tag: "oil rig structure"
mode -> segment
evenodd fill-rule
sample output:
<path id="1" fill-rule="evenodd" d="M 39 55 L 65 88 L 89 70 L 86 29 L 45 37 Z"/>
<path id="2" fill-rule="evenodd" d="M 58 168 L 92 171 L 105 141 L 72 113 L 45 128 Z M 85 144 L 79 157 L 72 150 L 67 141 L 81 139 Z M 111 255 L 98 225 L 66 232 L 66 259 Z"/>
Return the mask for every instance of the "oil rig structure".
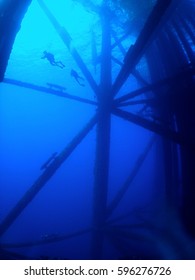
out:
<path id="1" fill-rule="evenodd" d="M 92 10 L 99 14 L 102 32 L 101 43 L 101 54 L 99 58 L 100 74 L 100 85 L 96 82 L 84 61 L 81 54 L 71 45 L 71 35 L 65 27 L 60 24 L 44 0 L 37 0 L 40 6 L 73 58 L 89 85 L 93 93 L 96 97 L 96 101 L 85 98 L 67 94 L 56 88 L 49 88 L 9 79 L 4 77 L 8 62 L 16 36 L 20 29 L 22 21 L 32 0 L 8 0 L 1 3 L 0 18 L 0 81 L 42 92 L 54 94 L 96 107 L 95 114 L 60 153 L 54 156 L 42 173 L 28 189 L 0 223 L 0 236 L 3 236 L 15 221 L 42 189 L 53 176 L 91 130 L 95 127 L 96 139 L 92 211 L 92 221 L 90 227 L 70 234 L 61 235 L 30 242 L 13 244 L 0 242 L 1 258 L 25 258 L 13 250 L 20 248 L 46 245 L 50 243 L 60 242 L 86 234 L 90 234 L 90 248 L 89 259 L 106 259 L 105 239 L 109 241 L 118 253 L 114 258 L 180 258 L 191 259 L 195 257 L 184 250 L 182 254 L 152 255 L 131 253 L 129 241 L 133 235 L 131 231 L 133 225 L 128 224 L 128 215 L 134 215 L 129 212 L 112 220 L 112 213 L 118 206 L 127 192 L 152 148 L 156 142 L 161 152 L 161 162 L 164 172 L 164 201 L 166 206 L 181 224 L 183 229 L 179 243 L 182 244 L 195 239 L 195 16 L 195 1 L 186 0 L 157 0 L 141 30 L 134 44 L 130 44 L 127 51 L 123 46 L 123 41 L 127 39 L 129 35 L 128 28 L 124 29 L 124 35 L 120 37 L 114 32 L 112 22 L 118 19 L 112 15 L 106 0 L 97 8 L 92 0 L 88 1 Z M 151 138 L 130 171 L 112 201 L 108 201 L 110 155 L 110 146 L 112 134 L 112 115 L 126 122 L 129 122 L 151 132 Z M 117 95 L 130 76 L 134 77 L 139 85 L 138 89 L 129 91 L 122 95 Z M 143 57 L 146 61 L 151 81 L 147 80 L 138 66 Z M 112 62 L 120 65 L 120 70 L 114 81 L 112 81 Z M 121 54 L 123 61 L 118 60 L 114 55 L 116 48 Z M 141 109 L 138 114 L 131 110 L 135 105 L 139 105 Z M 175 251 L 171 247 L 170 252 Z"/>

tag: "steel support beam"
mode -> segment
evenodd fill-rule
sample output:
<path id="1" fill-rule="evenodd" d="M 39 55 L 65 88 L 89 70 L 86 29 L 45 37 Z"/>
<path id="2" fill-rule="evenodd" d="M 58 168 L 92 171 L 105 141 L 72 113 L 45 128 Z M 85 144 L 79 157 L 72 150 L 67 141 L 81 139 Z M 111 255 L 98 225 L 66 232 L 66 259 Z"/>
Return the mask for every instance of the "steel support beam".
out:
<path id="1" fill-rule="evenodd" d="M 186 52 L 190 62 L 194 62 L 195 60 L 195 56 L 193 51 L 191 47 L 191 45 L 188 41 L 185 35 L 184 34 L 184 33 L 180 26 L 177 22 L 176 20 L 172 20 L 172 24 L 182 44 L 185 50 L 185 52 Z"/>
<path id="2" fill-rule="evenodd" d="M 97 94 L 98 90 L 98 87 L 96 83 L 88 69 L 86 65 L 77 51 L 73 46 L 71 37 L 65 27 L 61 26 L 58 22 L 54 16 L 50 11 L 45 4 L 43 0 L 38 0 L 38 2 L 40 6 L 48 18 L 55 29 L 57 33 L 60 37 L 64 43 L 67 47 L 77 64 L 91 87 L 95 94 Z"/>
<path id="3" fill-rule="evenodd" d="M 154 8 L 147 21 L 138 38 L 133 47 L 130 47 L 128 51 L 124 61 L 124 65 L 121 69 L 121 70 L 114 83 L 112 89 L 112 95 L 115 96 L 123 85 L 134 68 L 139 61 L 146 50 L 149 44 L 153 39 L 156 32 L 165 13 L 169 7 L 172 1 L 173 0 L 159 0 Z"/>
<path id="4" fill-rule="evenodd" d="M 112 35 L 119 49 L 125 58 L 126 54 L 126 51 L 121 42 L 117 37 L 116 33 L 113 31 L 112 30 Z M 148 85 L 147 81 L 145 81 L 138 71 L 135 69 L 133 69 L 132 74 L 140 83 L 140 84 L 145 86 Z M 123 63 L 118 64 L 120 63 L 117 64 L 121 65 L 122 67 Z M 117 60 L 115 60 L 116 62 L 117 63 Z"/>
<path id="5" fill-rule="evenodd" d="M 157 39 L 156 42 L 159 54 L 159 56 L 161 60 L 163 71 L 165 75 L 165 77 L 169 77 L 175 75 L 178 71 L 178 58 L 176 57 L 174 52 L 175 50 L 171 48 L 167 48 L 168 45 L 172 44 L 172 43 L 169 39 L 166 33 L 165 33 L 163 29 L 159 34 Z M 152 57 L 149 59 L 153 59 L 153 57 Z M 157 71 L 157 68 L 154 70 Z"/>
<path id="6" fill-rule="evenodd" d="M 180 67 L 184 67 L 182 66 L 188 64 L 188 60 L 187 55 L 183 50 L 182 44 L 181 43 L 178 39 L 178 37 L 176 33 L 175 33 L 173 28 L 172 25 L 169 25 L 165 27 L 164 30 L 166 33 L 172 46 L 173 46 L 176 59 L 178 60 L 178 65 L 179 63 Z"/>
<path id="7" fill-rule="evenodd" d="M 148 144 L 147 145 L 144 151 L 139 157 L 136 162 L 132 170 L 122 186 L 111 203 L 110 204 L 107 209 L 107 216 L 109 217 L 116 208 L 121 201 L 125 194 L 129 188 L 134 179 L 139 171 L 143 163 L 152 147 L 155 141 L 155 138 L 157 137 L 152 137 Z"/>
<path id="8" fill-rule="evenodd" d="M 14 0 L 10 1 L 3 1 L 0 6 L 0 82 L 3 80 L 7 65 L 12 49 L 16 36 L 19 30 L 20 30 L 21 22 L 32 0 Z"/>
<path id="9" fill-rule="evenodd" d="M 33 84 L 20 81 L 12 79 L 4 78 L 3 82 L 7 84 L 14 85 L 20 87 L 31 89 L 36 91 L 54 95 L 72 100 L 74 100 L 79 102 L 93 105 L 97 105 L 97 102 L 84 98 L 70 94 L 67 93 L 63 90 L 55 90 L 48 86 L 49 87 L 38 86 Z"/>
<path id="10" fill-rule="evenodd" d="M 55 236 L 55 233 L 53 237 L 52 236 L 47 238 L 34 241 L 25 242 L 11 243 L 1 243 L 1 248 L 7 249 L 10 248 L 18 248 L 33 247 L 42 245 L 47 244 L 55 243 L 59 242 L 80 236 L 91 232 L 91 228 L 86 228 L 88 229 L 85 229 L 70 233 L 70 234 L 59 235 Z"/>
<path id="11" fill-rule="evenodd" d="M 176 144 L 184 145 L 190 147 L 194 147 L 193 142 L 193 140 L 191 143 L 189 139 L 186 139 L 184 135 L 178 132 L 173 131 L 166 126 L 158 125 L 158 124 L 143 118 L 139 116 L 132 113 L 128 112 L 118 109 L 113 109 L 112 112 L 115 115 L 127 120 L 144 128 L 151 131 L 156 133 L 162 136 L 171 140 L 172 141 L 178 143 Z"/>
<path id="12" fill-rule="evenodd" d="M 12 209 L 1 223 L 0 226 L 0 236 L 4 234 L 21 213 L 35 197 L 38 193 L 45 185 L 55 173 L 58 169 L 80 143 L 89 132 L 94 126 L 96 124 L 97 120 L 97 115 L 95 115 L 87 124 L 74 138 L 69 144 L 55 159 L 45 170 L 43 173 L 28 190 L 18 202 Z"/>
<path id="13" fill-rule="evenodd" d="M 179 21 L 181 23 L 185 30 L 187 32 L 191 39 L 194 45 L 195 45 L 195 34 L 194 30 L 195 26 L 194 27 L 190 26 L 190 23 L 187 16 L 185 17 L 182 16 L 184 15 L 180 15 L 177 17 L 177 21 Z"/>
<path id="14" fill-rule="evenodd" d="M 190 68 L 183 71 L 172 77 L 167 78 L 142 88 L 138 89 L 123 96 L 114 100 L 114 103 L 117 104 L 128 100 L 134 98 L 138 96 L 146 93 L 150 91 L 155 91 L 163 87 L 164 86 L 170 86 L 177 82 L 178 85 L 178 81 L 184 80 L 187 77 L 191 74 L 193 74 L 195 73 L 195 69 L 192 68 L 191 70 Z"/>
<path id="15" fill-rule="evenodd" d="M 111 100 L 110 96 L 111 86 L 111 43 L 110 26 L 109 17 L 107 17 L 107 9 L 105 6 L 102 11 L 101 19 L 102 23 L 102 37 L 101 74 L 100 91 L 98 95 L 98 118 L 96 136 L 96 154 L 94 176 L 93 212 L 93 222 L 92 220 L 93 228 L 92 238 L 91 255 L 91 259 L 102 259 L 103 248 L 104 234 L 102 230 L 104 226 L 106 218 L 107 201 L 108 181 L 109 173 L 110 139 L 111 117 L 110 109 L 111 107 Z"/>

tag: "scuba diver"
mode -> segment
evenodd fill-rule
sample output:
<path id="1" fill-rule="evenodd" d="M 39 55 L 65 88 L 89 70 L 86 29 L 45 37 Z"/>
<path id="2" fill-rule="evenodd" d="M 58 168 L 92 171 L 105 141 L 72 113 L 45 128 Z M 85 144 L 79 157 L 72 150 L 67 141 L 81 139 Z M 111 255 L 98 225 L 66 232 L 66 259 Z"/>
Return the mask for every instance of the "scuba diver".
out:
<path id="1" fill-rule="evenodd" d="M 45 51 L 43 53 L 43 57 L 42 55 L 41 59 L 47 59 L 50 63 L 52 66 L 57 66 L 61 68 L 63 68 L 66 66 L 60 61 L 56 61 L 54 55 L 52 53 Z"/>
<path id="2" fill-rule="evenodd" d="M 79 75 L 76 71 L 72 69 L 70 74 L 71 74 L 72 77 L 75 78 L 75 79 L 79 85 L 84 87 L 85 85 L 80 82 L 81 81 L 79 80 L 84 81 L 84 78 L 80 76 Z"/>

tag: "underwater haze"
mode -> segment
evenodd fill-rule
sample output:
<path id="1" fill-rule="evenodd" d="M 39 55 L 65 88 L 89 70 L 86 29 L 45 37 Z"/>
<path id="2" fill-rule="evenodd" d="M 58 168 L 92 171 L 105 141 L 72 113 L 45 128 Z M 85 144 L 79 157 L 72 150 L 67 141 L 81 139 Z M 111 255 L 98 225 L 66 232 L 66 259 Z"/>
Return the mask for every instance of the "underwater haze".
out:
<path id="1" fill-rule="evenodd" d="M 154 0 L 145 11 L 140 22 L 134 21 L 127 37 L 117 47 L 117 40 L 125 34 L 129 14 L 123 8 L 115 7 L 111 1 L 103 1 L 49 0 L 39 1 L 33 0 L 28 9 L 14 43 L 5 75 L 4 82 L 0 84 L 0 184 L 1 194 L 0 221 L 6 228 L 1 237 L 1 248 L 7 252 L 1 258 L 24 259 L 147 259 L 178 258 L 177 252 L 166 244 L 173 243 L 168 232 L 165 240 L 159 233 L 166 222 L 161 210 L 165 208 L 165 196 L 166 198 L 163 158 L 159 137 L 149 130 L 111 114 L 108 135 L 103 121 L 102 129 L 98 126 L 99 106 L 103 99 L 101 94 L 109 95 L 109 79 L 113 85 L 124 63 L 124 57 L 130 46 L 134 45 L 144 24 L 156 2 Z M 141 88 L 144 83 L 131 74 L 118 91 L 117 98 Z M 105 44 L 109 44 L 104 33 L 105 24 L 110 24 L 111 40 L 111 54 L 114 58 L 108 70 L 104 70 Z M 141 74 L 143 79 L 151 84 L 152 78 L 149 71 L 147 59 L 143 57 L 138 63 L 136 68 Z M 141 96 L 137 96 L 137 103 L 126 107 L 126 111 L 141 116 L 144 109 Z M 99 143 L 101 136 L 107 138 L 108 163 L 105 162 L 106 155 L 100 155 L 104 149 Z M 101 245 L 101 253 L 96 252 L 96 236 Z M 145 114 L 151 119 L 150 109 Z M 180 224 L 175 221 L 175 227 L 180 229 Z M 106 13 L 107 23 L 103 19 Z M 9 222 L 5 221 L 9 217 Z"/>

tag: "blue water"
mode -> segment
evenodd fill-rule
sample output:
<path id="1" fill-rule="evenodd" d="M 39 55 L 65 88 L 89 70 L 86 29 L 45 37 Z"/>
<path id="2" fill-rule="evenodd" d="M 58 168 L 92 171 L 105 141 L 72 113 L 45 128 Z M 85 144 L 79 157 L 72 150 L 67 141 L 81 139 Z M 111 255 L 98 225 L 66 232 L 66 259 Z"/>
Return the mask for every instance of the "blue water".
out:
<path id="1" fill-rule="evenodd" d="M 0 87 L 0 128 L 1 132 L 0 143 L 1 196 L 0 219 L 1 223 L 9 212 L 42 173 L 41 166 L 54 152 L 60 153 L 96 112 L 96 106 L 86 104 L 76 101 L 23 87 L 2 83 Z M 66 235 L 90 228 L 92 224 L 94 169 L 96 146 L 96 128 L 90 132 L 14 222 L 1 238 L 2 244 L 36 242 Z M 96 101 L 94 94 L 88 82 L 84 81 L 85 87 L 80 86 L 70 74 L 71 69 L 75 69 L 83 78 L 82 73 L 69 51 L 36 1 L 33 1 L 22 23 L 21 29 L 17 36 L 9 62 L 5 77 L 11 79 L 49 88 L 48 83 L 64 87 L 66 93 Z M 164 195 L 163 169 L 161 165 L 156 166 L 159 159 L 159 146 L 154 144 L 146 159 L 125 195 L 111 215 L 110 220 L 127 215 L 123 223 L 130 225 L 141 221 L 149 212 L 153 213 L 157 205 L 162 202 Z M 108 197 L 108 204 L 113 199 L 135 165 L 153 134 L 146 130 L 112 115 L 112 124 L 110 150 L 110 167 Z M 95 70 L 91 53 L 91 33 L 95 31 L 95 41 L 98 55 L 101 55 L 101 30 L 99 18 L 96 13 L 71 0 L 61 1 L 46 0 L 46 3 L 61 25 L 66 27 L 72 38 L 71 50 L 75 47 L 98 85 L 100 78 L 100 66 Z M 48 244 L 15 248 L 7 249 L 29 258 L 72 259 L 90 259 L 91 231 L 84 234 L 65 240 Z M 130 236 L 129 245 L 131 258 L 151 257 L 149 251 L 150 244 Z M 125 258 L 128 252 L 119 250 L 106 240 L 104 246 L 103 258 L 111 259 Z M 130 77 L 120 91 L 118 97 L 141 86 L 134 77 Z M 45 50 L 54 54 L 56 59 L 64 64 L 65 68 L 50 65 L 49 61 L 40 58 Z M 127 52 L 130 45 L 136 41 L 136 31 L 124 41 L 124 48 Z M 149 81 L 150 79 L 146 62 L 143 58 L 138 67 Z M 113 82 L 120 69 L 120 66 L 113 63 L 112 74 Z M 142 106 L 138 105 L 127 109 L 135 113 L 139 112 Z M 112 52 L 120 61 L 122 57 L 120 50 L 116 49 Z M 118 36 L 122 35 L 122 29 L 115 26 Z M 126 247 L 120 242 L 121 248 Z M 152 257 L 156 256 L 155 249 Z"/>

